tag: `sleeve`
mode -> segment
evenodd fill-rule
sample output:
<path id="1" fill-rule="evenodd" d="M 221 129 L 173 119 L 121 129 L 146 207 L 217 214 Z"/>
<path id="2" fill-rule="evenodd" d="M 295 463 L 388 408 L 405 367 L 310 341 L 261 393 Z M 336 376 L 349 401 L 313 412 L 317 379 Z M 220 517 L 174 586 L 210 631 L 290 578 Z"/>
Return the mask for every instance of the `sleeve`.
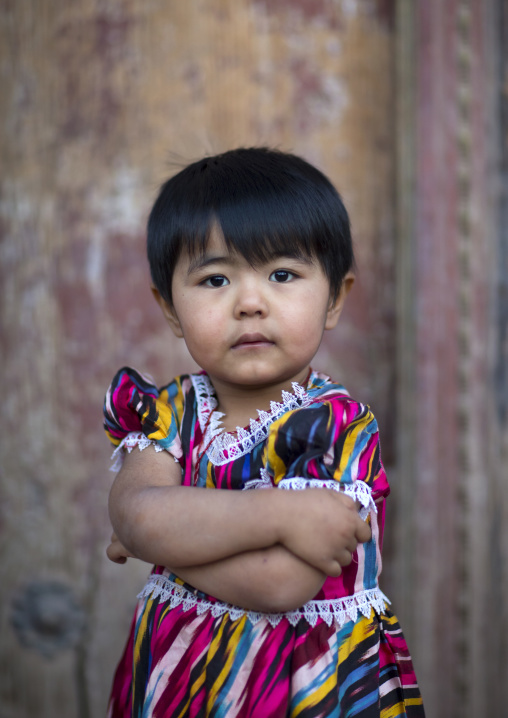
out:
<path id="1" fill-rule="evenodd" d="M 319 487 L 342 491 L 360 503 L 362 517 L 366 519 L 371 510 L 376 511 L 376 501 L 389 495 L 389 487 L 381 460 L 377 421 L 369 408 L 342 395 L 322 403 L 288 413 L 272 425 L 265 449 L 264 464 L 261 480 L 265 486 L 270 479 L 271 484 L 281 489 L 301 489 Z"/>
<path id="2" fill-rule="evenodd" d="M 148 377 L 127 366 L 118 371 L 106 393 L 104 404 L 104 426 L 107 436 L 115 447 L 112 457 L 119 460 L 112 466 L 112 470 L 119 470 L 125 450 L 130 452 L 136 445 L 141 450 L 154 443 L 157 451 L 167 450 L 178 461 L 182 456 L 182 451 L 176 413 L 168 400 L 170 393 L 167 388 L 161 393 Z"/>

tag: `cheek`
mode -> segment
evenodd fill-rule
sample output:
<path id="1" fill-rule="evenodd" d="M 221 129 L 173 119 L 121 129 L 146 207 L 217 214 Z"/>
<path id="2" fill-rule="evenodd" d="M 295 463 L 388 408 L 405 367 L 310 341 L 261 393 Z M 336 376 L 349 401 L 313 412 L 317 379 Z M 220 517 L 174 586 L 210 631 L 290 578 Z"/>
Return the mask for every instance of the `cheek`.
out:
<path id="1" fill-rule="evenodd" d="M 319 333 L 319 320 L 314 313 L 310 311 L 304 306 L 300 308 L 293 306 L 285 311 L 281 317 L 282 325 L 282 334 L 286 340 L 298 347 L 306 347 L 308 344 L 315 343 L 316 337 Z"/>
<path id="2" fill-rule="evenodd" d="M 314 291 L 310 290 L 301 295 L 299 302 L 292 305 L 292 313 L 298 317 L 300 321 L 309 324 L 322 326 L 326 318 L 329 304 L 329 299 L 328 292 L 322 293 L 320 286 Z"/>
<path id="3" fill-rule="evenodd" d="M 189 347 L 194 346 L 206 347 L 211 346 L 216 342 L 218 333 L 220 330 L 219 316 L 212 310 L 208 307 L 202 307 L 191 314 L 193 315 L 187 317 L 187 320 L 184 325 L 184 338 Z"/>
<path id="4" fill-rule="evenodd" d="M 315 345 L 320 343 L 323 334 L 327 316 L 328 304 L 328 295 L 324 298 L 316 297 L 316 293 L 309 292 L 298 305 L 293 305 L 286 315 L 286 320 L 291 326 L 291 332 L 298 344 L 302 346 Z"/>

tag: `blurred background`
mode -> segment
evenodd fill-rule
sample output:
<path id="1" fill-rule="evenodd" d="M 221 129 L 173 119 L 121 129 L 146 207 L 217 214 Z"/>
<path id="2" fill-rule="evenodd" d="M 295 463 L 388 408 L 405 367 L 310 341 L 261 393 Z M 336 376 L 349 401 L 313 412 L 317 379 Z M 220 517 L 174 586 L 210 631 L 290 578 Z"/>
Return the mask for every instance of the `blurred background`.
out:
<path id="1" fill-rule="evenodd" d="M 128 363 L 163 383 L 194 365 L 164 323 L 149 291 L 144 245 L 146 216 L 162 181 L 188 161 L 240 145 L 270 145 L 302 155 L 325 172 L 341 192 L 352 218 L 359 277 L 338 330 L 327 336 L 314 365 L 342 381 L 355 397 L 372 406 L 380 425 L 384 461 L 391 481 L 383 583 L 406 633 L 430 718 L 504 716 L 508 697 L 508 469 L 508 1 L 502 0 L 101 0 L 0 1 L 0 158 L 0 248 L 2 417 L 0 519 L 0 718 L 87 718 L 104 715 L 111 678 L 125 640 L 136 597 L 150 568 L 131 560 L 123 567 L 108 563 L 104 552 L 110 533 L 106 505 L 113 474 L 108 472 L 110 449 L 101 429 L 103 395 L 116 369 Z"/>

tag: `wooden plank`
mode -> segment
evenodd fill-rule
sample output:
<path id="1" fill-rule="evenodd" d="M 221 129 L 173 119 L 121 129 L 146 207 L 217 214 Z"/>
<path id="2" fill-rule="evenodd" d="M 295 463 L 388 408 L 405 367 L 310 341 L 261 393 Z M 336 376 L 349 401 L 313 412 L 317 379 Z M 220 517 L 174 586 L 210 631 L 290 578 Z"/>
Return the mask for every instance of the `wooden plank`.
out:
<path id="1" fill-rule="evenodd" d="M 108 564 L 103 553 L 109 531 L 106 507 L 109 451 L 100 428 L 102 395 L 116 368 L 127 363 L 152 373 L 160 383 L 193 366 L 183 346 L 172 340 L 151 298 L 144 254 L 144 222 L 158 185 L 175 168 L 168 161 L 176 156 L 181 162 L 234 145 L 267 143 L 298 152 L 319 165 L 337 183 L 351 209 L 361 271 L 357 289 L 337 335 L 328 337 L 317 365 L 343 379 L 355 394 L 372 404 L 382 423 L 386 458 L 393 458 L 392 402 L 393 398 L 393 155 L 390 3 L 359 0 L 314 3 L 217 0 L 122 2 L 41 0 L 36 3 L 4 2 L 0 16 L 0 69 L 3 86 L 0 115 L 4 131 L 0 139 L 3 246 L 0 257 L 2 369 L 6 391 L 2 407 L 5 428 L 0 437 L 3 469 L 0 558 L 0 701 L 2 718 L 103 715 L 113 669 L 126 634 L 135 597 L 148 569 L 142 566 L 119 567 Z M 26 608 L 27 587 L 33 580 L 42 596 L 54 580 L 60 583 L 49 604 L 72 609 L 68 588 L 89 622 L 76 646 L 59 650 L 52 659 L 20 644 L 10 622 L 13 600 L 20 599 L 19 625 L 33 624 L 33 612 Z"/>
<path id="2" fill-rule="evenodd" d="M 403 503 L 399 529 L 405 541 L 398 544 L 399 587 L 413 652 L 429 716 L 465 716 L 501 713 L 506 702 L 501 636 L 506 634 L 506 615 L 495 608 L 501 604 L 497 582 L 506 580 L 506 533 L 493 531 L 491 525 L 502 526 L 507 497 L 499 491 L 499 475 L 506 479 L 505 426 L 493 409 L 502 388 L 492 370 L 504 351 L 494 330 L 500 309 L 499 276 L 506 277 L 506 265 L 497 266 L 505 243 L 499 236 L 496 216 L 498 172 L 495 160 L 501 139 L 495 117 L 503 86 L 494 70 L 503 46 L 498 31 L 501 3 L 452 0 L 446 2 L 398 3 L 399 87 L 400 99 L 399 176 L 398 270 L 399 310 L 399 415 L 400 447 L 398 481 Z M 411 93 L 411 68 L 415 68 L 415 86 Z"/>

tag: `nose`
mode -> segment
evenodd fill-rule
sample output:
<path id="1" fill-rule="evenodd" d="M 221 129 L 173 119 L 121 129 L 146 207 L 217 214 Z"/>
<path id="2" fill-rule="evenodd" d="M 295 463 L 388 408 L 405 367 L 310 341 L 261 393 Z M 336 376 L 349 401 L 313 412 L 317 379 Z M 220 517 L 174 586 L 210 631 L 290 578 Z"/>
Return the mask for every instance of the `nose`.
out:
<path id="1" fill-rule="evenodd" d="M 261 318 L 265 317 L 268 313 L 268 303 L 266 294 L 263 290 L 261 277 L 252 274 L 246 278 L 238 284 L 234 313 L 235 318 L 242 319 L 257 316 Z"/>

